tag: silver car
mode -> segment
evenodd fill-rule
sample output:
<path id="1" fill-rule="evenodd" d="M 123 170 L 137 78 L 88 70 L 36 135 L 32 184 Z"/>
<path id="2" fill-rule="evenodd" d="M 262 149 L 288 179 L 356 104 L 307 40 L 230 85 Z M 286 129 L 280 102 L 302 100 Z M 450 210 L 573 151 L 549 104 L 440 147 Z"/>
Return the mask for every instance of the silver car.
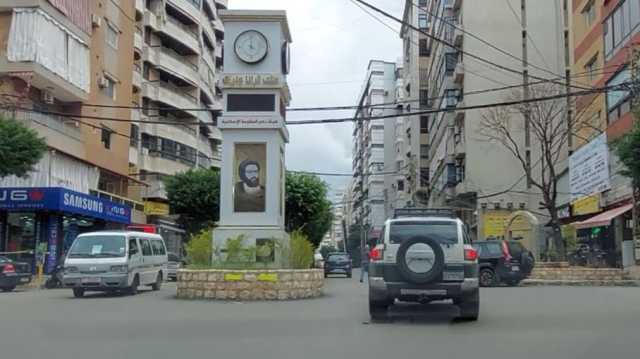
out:
<path id="1" fill-rule="evenodd" d="M 172 281 L 176 281 L 177 279 L 177 270 L 183 267 L 185 263 L 181 260 L 177 254 L 169 252 L 168 254 L 167 273 L 167 280 Z"/>

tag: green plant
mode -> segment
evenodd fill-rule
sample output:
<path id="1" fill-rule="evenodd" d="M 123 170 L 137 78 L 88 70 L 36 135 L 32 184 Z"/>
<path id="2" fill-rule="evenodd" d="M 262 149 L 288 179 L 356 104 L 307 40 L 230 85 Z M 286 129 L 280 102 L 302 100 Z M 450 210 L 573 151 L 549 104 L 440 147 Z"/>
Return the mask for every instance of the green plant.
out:
<path id="1" fill-rule="evenodd" d="M 13 119 L 6 119 L 0 116 L 0 178 L 12 175 L 25 178 L 32 169 L 40 160 L 44 154 L 47 148 L 46 141 L 38 136 L 37 132 L 25 126 L 21 123 Z"/>
<path id="2" fill-rule="evenodd" d="M 614 140 L 613 147 L 616 154 L 624 165 L 624 169 L 619 173 L 631 179 L 636 186 L 640 186 L 640 122 L 636 122 L 633 129 L 615 141 Z M 634 112 L 636 118 L 640 118 L 640 108 L 636 108 Z"/>
<path id="3" fill-rule="evenodd" d="M 325 234 L 331 227 L 333 216 L 331 209 L 331 203 L 328 198 L 328 185 L 318 177 L 314 175 L 287 172 L 286 176 L 285 191 L 286 195 L 285 202 L 285 225 L 288 232 L 299 230 L 305 234 L 314 246 L 318 246 Z"/>
<path id="4" fill-rule="evenodd" d="M 208 266 L 211 264 L 212 250 L 213 252 L 212 243 L 212 230 L 202 230 L 197 234 L 192 236 L 189 242 L 186 244 L 187 260 L 192 266 Z"/>
<path id="5" fill-rule="evenodd" d="M 290 234 L 288 264 L 291 269 L 307 269 L 311 267 L 314 261 L 314 247 L 305 234 L 300 231 L 295 231 Z"/>

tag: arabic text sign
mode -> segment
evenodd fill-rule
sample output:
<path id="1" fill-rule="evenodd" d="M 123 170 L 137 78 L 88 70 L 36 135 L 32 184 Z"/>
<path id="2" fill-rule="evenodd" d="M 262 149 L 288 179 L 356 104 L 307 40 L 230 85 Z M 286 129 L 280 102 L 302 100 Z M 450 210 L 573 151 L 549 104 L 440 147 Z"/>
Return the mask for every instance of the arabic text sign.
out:
<path id="1" fill-rule="evenodd" d="M 609 173 L 608 149 L 607 142 L 606 133 L 604 133 L 587 144 L 583 146 L 573 153 L 569 159 L 570 181 L 570 189 L 572 201 L 588 195 L 605 191 L 611 189 Z"/>

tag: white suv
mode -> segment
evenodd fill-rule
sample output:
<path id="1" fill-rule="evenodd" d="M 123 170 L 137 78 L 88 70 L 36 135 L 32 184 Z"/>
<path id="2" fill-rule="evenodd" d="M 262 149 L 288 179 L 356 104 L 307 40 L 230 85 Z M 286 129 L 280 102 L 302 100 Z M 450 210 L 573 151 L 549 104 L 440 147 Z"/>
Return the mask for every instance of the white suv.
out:
<path id="1" fill-rule="evenodd" d="M 395 218 L 386 221 L 379 242 L 371 252 L 371 260 L 369 266 L 369 306 L 371 318 L 377 320 L 385 318 L 388 306 L 394 303 L 396 299 L 402 301 L 426 303 L 437 300 L 451 299 L 460 309 L 460 320 L 477 320 L 479 311 L 478 260 L 477 252 L 471 245 L 471 241 L 464 223 L 452 214 L 443 216 L 441 211 L 397 209 Z M 412 216 L 402 218 L 404 213 Z"/>

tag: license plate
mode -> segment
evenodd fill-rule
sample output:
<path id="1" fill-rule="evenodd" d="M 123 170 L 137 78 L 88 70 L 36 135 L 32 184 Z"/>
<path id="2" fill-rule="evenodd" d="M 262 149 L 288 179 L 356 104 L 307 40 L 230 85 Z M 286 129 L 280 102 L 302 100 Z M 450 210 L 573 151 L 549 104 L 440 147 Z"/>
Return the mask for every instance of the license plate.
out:
<path id="1" fill-rule="evenodd" d="M 101 281 L 102 280 L 98 277 L 85 277 L 80 281 L 83 283 L 100 283 Z"/>
<path id="2" fill-rule="evenodd" d="M 511 271 L 519 271 L 520 269 L 520 267 L 518 266 L 512 266 L 511 269 Z"/>
<path id="3" fill-rule="evenodd" d="M 460 281 L 464 280 L 464 272 L 456 271 L 444 271 L 443 274 L 443 280 L 446 281 Z"/>
<path id="4" fill-rule="evenodd" d="M 401 289 L 400 292 L 403 295 L 445 295 L 447 294 L 446 290 L 440 289 L 425 290 L 421 289 Z"/>
<path id="5" fill-rule="evenodd" d="M 20 278 L 20 282 L 25 283 L 29 282 L 29 278 L 27 277 L 22 277 L 24 278 Z"/>

